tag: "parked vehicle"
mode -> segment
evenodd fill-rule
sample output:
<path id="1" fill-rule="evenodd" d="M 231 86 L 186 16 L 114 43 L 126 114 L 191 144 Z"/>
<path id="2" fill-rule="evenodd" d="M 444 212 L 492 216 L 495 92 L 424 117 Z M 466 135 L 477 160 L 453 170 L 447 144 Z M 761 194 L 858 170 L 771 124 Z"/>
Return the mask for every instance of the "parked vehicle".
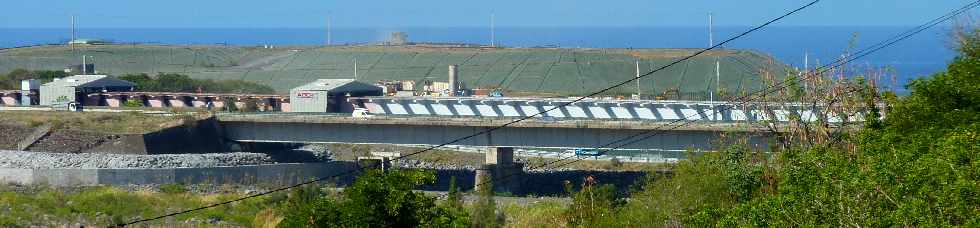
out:
<path id="1" fill-rule="evenodd" d="M 597 149 L 593 149 L 577 148 L 579 149 L 575 149 L 574 152 L 576 156 L 599 156 L 603 155 L 603 152 Z"/>
<path id="2" fill-rule="evenodd" d="M 371 114 L 370 114 L 369 110 L 365 108 L 355 108 L 352 113 L 352 117 L 357 118 L 370 118 L 376 116 Z"/>

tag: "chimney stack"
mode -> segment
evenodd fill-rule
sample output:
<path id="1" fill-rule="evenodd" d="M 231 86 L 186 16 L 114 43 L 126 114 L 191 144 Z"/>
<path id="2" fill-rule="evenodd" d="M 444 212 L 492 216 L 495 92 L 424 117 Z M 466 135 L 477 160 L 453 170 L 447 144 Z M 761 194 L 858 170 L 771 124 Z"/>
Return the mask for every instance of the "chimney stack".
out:
<path id="1" fill-rule="evenodd" d="M 459 83 L 457 77 L 457 66 L 455 65 L 449 65 L 448 72 L 448 79 L 450 90 L 450 96 L 457 96 L 458 90 L 459 92 Z"/>

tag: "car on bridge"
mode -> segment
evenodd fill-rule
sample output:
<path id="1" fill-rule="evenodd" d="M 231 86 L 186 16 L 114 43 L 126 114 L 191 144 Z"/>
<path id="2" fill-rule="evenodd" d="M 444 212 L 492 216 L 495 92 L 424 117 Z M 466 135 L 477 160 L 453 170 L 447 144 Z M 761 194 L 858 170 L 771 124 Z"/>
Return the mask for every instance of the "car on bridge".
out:
<path id="1" fill-rule="evenodd" d="M 375 116 L 371 114 L 368 109 L 364 108 L 355 108 L 352 113 L 352 117 L 357 118 L 371 118 Z"/>
<path id="2" fill-rule="evenodd" d="M 577 148 L 579 149 L 574 149 L 574 154 L 577 156 L 592 156 L 596 157 L 601 156 L 605 153 L 603 151 L 596 149 Z"/>

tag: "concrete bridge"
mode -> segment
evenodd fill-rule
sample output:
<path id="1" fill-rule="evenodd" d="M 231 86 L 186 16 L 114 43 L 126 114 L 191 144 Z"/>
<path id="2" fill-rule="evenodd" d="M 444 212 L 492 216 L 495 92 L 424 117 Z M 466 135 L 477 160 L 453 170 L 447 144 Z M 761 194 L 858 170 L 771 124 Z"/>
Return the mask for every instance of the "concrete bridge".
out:
<path id="1" fill-rule="evenodd" d="M 804 121 L 816 121 L 822 119 L 830 123 L 838 123 L 846 121 L 859 122 L 863 120 L 862 116 L 845 116 L 832 113 L 821 115 L 823 107 L 815 108 L 808 104 L 798 103 L 777 103 L 755 102 L 749 103 L 693 101 L 637 100 L 587 99 L 577 102 L 570 98 L 503 98 L 469 97 L 350 97 L 351 102 L 367 109 L 372 113 L 380 115 L 411 116 L 468 117 L 524 117 L 543 112 L 564 104 L 570 105 L 544 113 L 543 116 L 558 118 L 612 120 L 672 121 L 682 119 L 715 122 L 787 122 L 792 118 L 798 118 Z M 712 110 L 720 110 L 717 114 Z"/>
<path id="2" fill-rule="evenodd" d="M 667 122 L 632 120 L 613 120 L 531 119 L 485 134 L 455 142 L 449 145 L 488 147 L 584 148 L 609 148 L 676 151 L 690 150 L 710 151 L 716 149 L 712 144 L 726 138 L 742 138 L 732 136 L 746 136 L 751 144 L 763 149 L 768 148 L 768 142 L 771 135 L 766 126 L 751 123 L 699 122 L 677 128 Z M 283 113 L 261 114 L 238 114 L 227 113 L 216 116 L 222 125 L 226 139 L 246 143 L 343 143 L 366 144 L 437 145 L 462 137 L 475 134 L 512 121 L 514 118 L 481 118 L 398 116 L 379 116 L 368 118 L 354 118 L 349 116 L 317 114 L 291 114 Z M 658 129 L 656 136 L 627 145 L 623 143 L 605 145 L 620 139 L 645 132 Z"/>

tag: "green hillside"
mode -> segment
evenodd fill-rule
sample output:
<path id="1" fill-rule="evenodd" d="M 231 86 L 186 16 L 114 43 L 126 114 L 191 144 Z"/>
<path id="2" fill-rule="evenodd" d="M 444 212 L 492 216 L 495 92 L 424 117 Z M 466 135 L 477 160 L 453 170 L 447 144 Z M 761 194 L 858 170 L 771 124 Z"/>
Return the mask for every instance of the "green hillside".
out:
<path id="1" fill-rule="evenodd" d="M 502 49 L 368 46 L 346 47 L 279 47 L 272 49 L 257 47 L 223 46 L 177 46 L 108 45 L 79 47 L 75 52 L 64 46 L 49 46 L 0 50 L 0 73 L 19 68 L 56 70 L 81 61 L 81 55 L 90 56 L 100 73 L 114 75 L 133 73 L 181 73 L 196 78 L 223 79 L 242 79 L 267 84 L 281 92 L 319 78 L 353 78 L 353 61 L 357 58 L 359 79 L 371 82 L 382 79 L 447 81 L 447 65 L 459 64 L 460 78 L 467 87 L 499 87 L 507 90 L 570 95 L 580 95 L 635 77 L 634 61 L 640 61 L 640 69 L 644 72 L 663 66 L 696 50 L 690 49 L 580 49 L 510 48 Z M 669 89 L 677 89 L 682 94 L 698 94 L 713 89 L 714 61 L 720 60 L 723 91 L 740 91 L 757 89 L 761 82 L 760 69 L 768 69 L 778 76 L 785 75 L 785 66 L 760 53 L 742 50 L 721 50 L 708 53 L 645 78 L 640 83 L 645 94 L 660 93 Z M 623 88 L 618 88 L 608 94 L 628 94 L 636 90 L 636 83 L 631 83 Z"/>

